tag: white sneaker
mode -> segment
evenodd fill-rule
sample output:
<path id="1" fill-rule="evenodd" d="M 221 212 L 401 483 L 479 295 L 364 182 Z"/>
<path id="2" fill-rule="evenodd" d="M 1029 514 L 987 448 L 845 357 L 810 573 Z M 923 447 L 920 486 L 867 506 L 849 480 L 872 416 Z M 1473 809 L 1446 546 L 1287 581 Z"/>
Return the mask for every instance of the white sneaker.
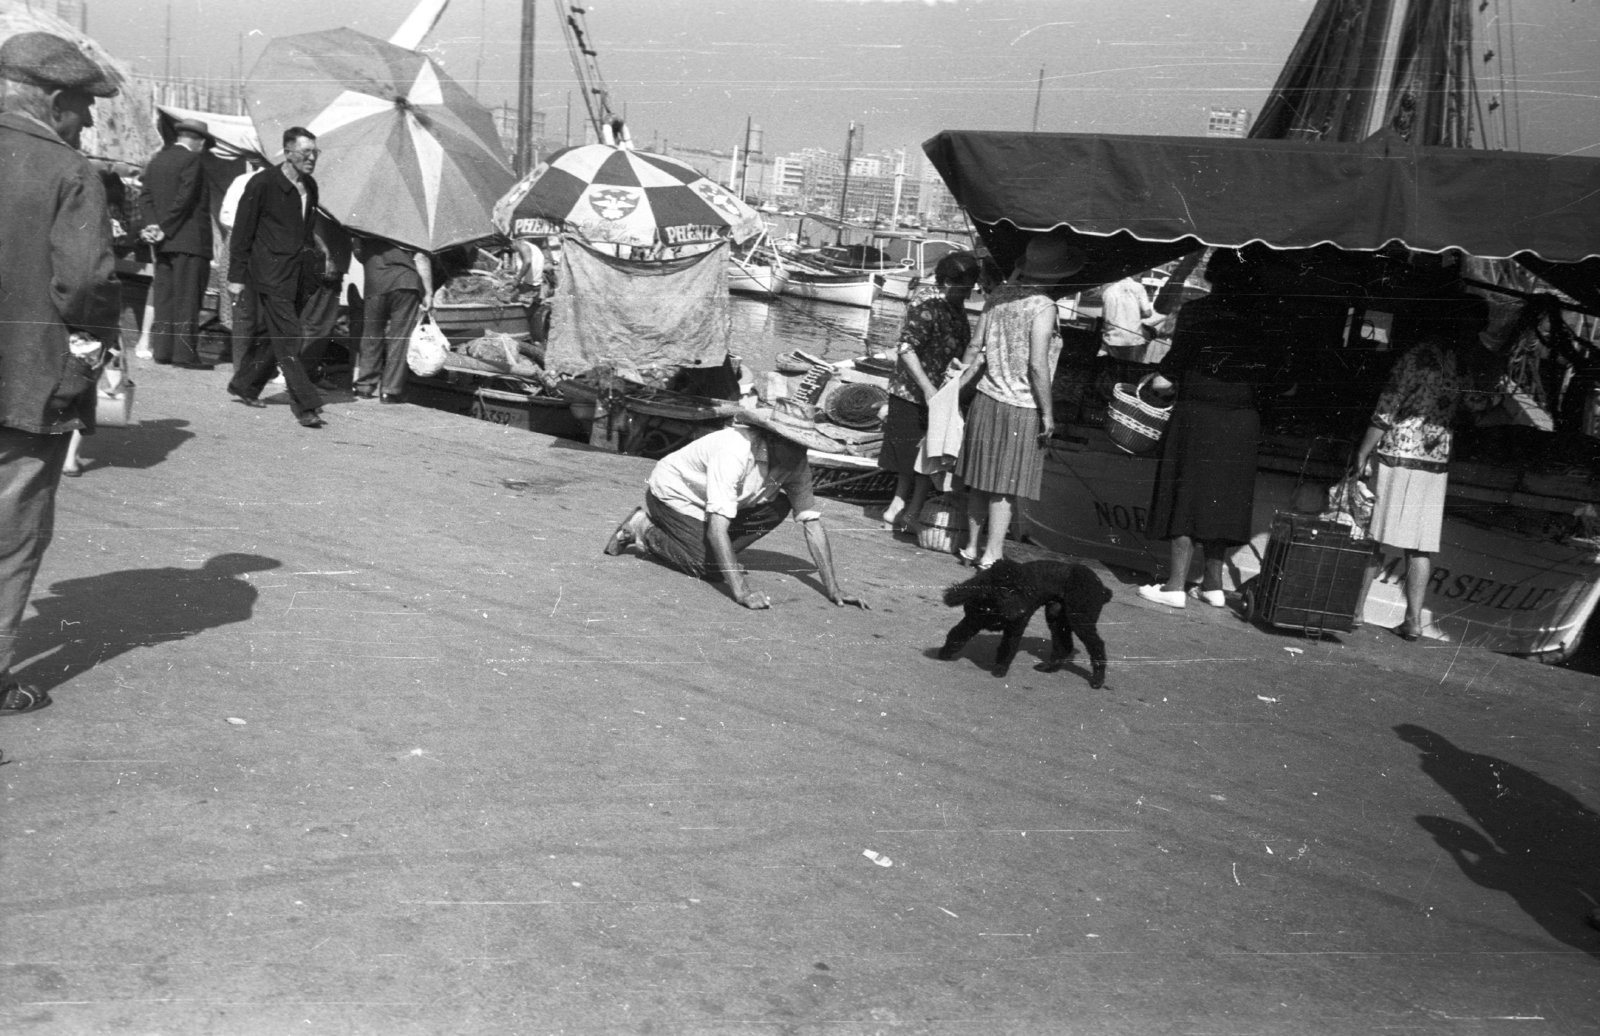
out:
<path id="1" fill-rule="evenodd" d="M 1202 590 L 1197 587 L 1191 587 L 1188 592 L 1188 596 L 1192 599 L 1199 600 L 1214 607 L 1222 608 L 1226 606 L 1226 598 L 1223 590 L 1214 590 L 1210 591 Z"/>
<path id="2" fill-rule="evenodd" d="M 1138 595 L 1143 599 L 1175 608 L 1182 608 L 1186 606 L 1187 596 L 1181 591 L 1166 591 L 1158 584 L 1151 584 L 1138 587 Z"/>

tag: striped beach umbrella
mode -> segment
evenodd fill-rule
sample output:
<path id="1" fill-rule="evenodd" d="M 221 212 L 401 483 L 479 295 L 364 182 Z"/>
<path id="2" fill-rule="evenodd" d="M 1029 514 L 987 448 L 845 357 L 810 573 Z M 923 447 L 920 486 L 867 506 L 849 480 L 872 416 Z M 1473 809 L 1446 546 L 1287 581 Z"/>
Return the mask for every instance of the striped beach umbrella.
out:
<path id="1" fill-rule="evenodd" d="M 491 115 L 426 56 L 346 28 L 273 39 L 244 85 L 248 110 L 267 153 L 281 156 L 281 135 L 286 128 L 302 125 L 317 136 L 321 156 L 315 172 L 322 208 L 345 226 L 431 252 L 493 235 L 492 208 L 515 181 Z"/>
<path id="2" fill-rule="evenodd" d="M 566 230 L 591 242 L 641 246 L 675 246 L 728 239 L 745 241 L 763 229 L 759 215 L 748 205 L 692 167 L 662 155 L 603 144 L 589 144 L 558 151 L 514 187 L 495 208 L 498 228 L 512 237 L 544 236 Z"/>

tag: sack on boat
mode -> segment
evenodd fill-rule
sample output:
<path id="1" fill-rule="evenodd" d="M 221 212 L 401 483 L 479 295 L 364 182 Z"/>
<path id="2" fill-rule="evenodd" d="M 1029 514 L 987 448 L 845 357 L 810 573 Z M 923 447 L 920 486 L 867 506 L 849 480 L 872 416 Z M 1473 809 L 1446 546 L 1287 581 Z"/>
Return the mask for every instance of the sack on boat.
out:
<path id="1" fill-rule="evenodd" d="M 407 352 L 407 363 L 412 372 L 419 376 L 426 377 L 436 374 L 444 367 L 449 350 L 449 342 L 430 315 L 424 314 L 411 334 Z"/>
<path id="2" fill-rule="evenodd" d="M 468 343 L 463 351 L 469 356 L 485 362 L 502 366 L 508 370 L 516 368 L 521 360 L 521 355 L 516 338 L 501 332 L 487 331 L 486 333 Z"/>

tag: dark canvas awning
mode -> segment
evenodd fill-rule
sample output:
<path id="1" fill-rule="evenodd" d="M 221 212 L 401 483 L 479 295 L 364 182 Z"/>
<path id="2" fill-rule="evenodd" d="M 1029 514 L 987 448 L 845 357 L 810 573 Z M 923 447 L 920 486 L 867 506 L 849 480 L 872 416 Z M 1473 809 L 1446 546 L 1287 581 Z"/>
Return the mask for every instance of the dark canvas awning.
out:
<path id="1" fill-rule="evenodd" d="M 1351 144 L 1305 141 L 963 131 L 943 131 L 922 147 L 974 222 L 1040 232 L 1065 225 L 1082 234 L 1133 242 L 1233 246 L 1259 241 L 1278 248 L 1310 248 L 1324 243 L 1355 250 L 1377 249 L 1394 240 L 1421 252 L 1459 249 L 1476 256 L 1506 258 L 1529 252 L 1549 262 L 1569 263 L 1600 255 L 1600 159 L 1412 146 L 1392 136 Z"/>

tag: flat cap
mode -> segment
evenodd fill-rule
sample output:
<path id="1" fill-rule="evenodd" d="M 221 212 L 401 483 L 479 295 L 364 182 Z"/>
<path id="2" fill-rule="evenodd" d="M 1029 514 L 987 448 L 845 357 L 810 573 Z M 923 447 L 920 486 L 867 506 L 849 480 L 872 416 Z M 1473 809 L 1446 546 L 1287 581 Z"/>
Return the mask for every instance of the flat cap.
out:
<path id="1" fill-rule="evenodd" d="M 173 121 L 173 133 L 185 133 L 207 138 L 211 137 L 208 124 L 203 121 L 195 119 L 182 119 Z"/>
<path id="2" fill-rule="evenodd" d="M 99 97 L 110 97 L 118 94 L 118 88 L 104 70 L 71 41 L 50 33 L 34 31 L 14 35 L 0 45 L 0 78 L 45 87 L 78 90 Z"/>

